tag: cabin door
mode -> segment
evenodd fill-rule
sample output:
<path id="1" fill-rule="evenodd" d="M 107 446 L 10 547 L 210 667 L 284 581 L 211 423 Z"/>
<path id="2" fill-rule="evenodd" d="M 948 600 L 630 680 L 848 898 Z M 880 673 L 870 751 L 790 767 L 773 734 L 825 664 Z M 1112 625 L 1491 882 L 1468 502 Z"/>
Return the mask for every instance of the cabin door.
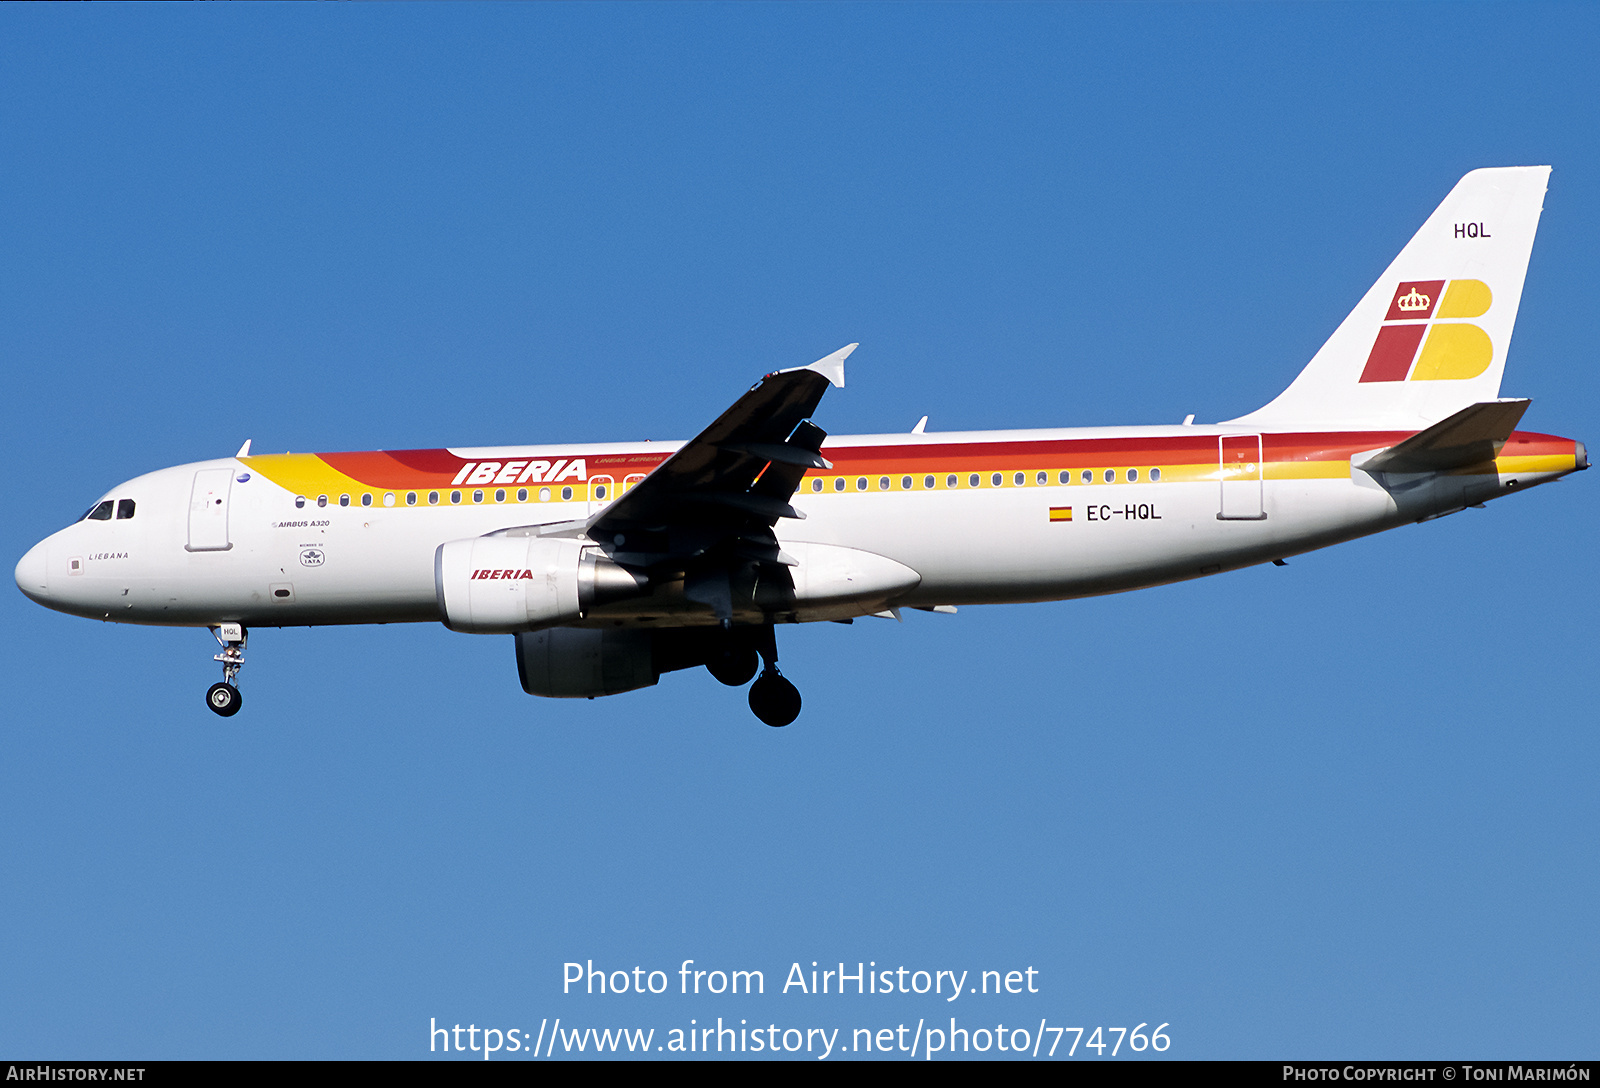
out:
<path id="1" fill-rule="evenodd" d="M 1266 517 L 1263 504 L 1264 479 L 1261 435 L 1225 435 L 1219 437 L 1220 520 L 1262 520 Z"/>
<path id="2" fill-rule="evenodd" d="M 187 550 L 192 552 L 203 551 L 224 551 L 231 548 L 228 529 L 228 506 L 233 473 L 232 468 L 201 469 L 195 473 L 189 507 Z"/>

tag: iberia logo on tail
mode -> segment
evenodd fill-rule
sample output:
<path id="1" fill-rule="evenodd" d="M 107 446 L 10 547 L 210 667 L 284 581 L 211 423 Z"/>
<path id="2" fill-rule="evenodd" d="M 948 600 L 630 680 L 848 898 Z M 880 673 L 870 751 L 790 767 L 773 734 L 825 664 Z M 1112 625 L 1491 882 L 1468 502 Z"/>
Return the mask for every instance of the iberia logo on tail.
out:
<path id="1" fill-rule="evenodd" d="M 1459 380 L 1477 377 L 1490 366 L 1494 345 L 1482 328 L 1459 319 L 1478 318 L 1489 310 L 1493 296 L 1487 284 L 1474 278 L 1448 281 L 1406 281 L 1397 287 L 1360 379 L 1360 383 L 1412 380 Z"/>

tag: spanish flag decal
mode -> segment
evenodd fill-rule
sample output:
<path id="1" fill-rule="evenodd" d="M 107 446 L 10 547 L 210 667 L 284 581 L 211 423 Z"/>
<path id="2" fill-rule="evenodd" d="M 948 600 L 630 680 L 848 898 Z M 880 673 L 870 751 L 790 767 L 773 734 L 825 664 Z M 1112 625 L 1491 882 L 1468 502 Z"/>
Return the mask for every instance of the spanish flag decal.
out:
<path id="1" fill-rule="evenodd" d="M 1072 521 L 1072 507 L 1068 506 L 1064 507 L 1049 507 L 1049 520 L 1052 522 L 1068 522 Z"/>

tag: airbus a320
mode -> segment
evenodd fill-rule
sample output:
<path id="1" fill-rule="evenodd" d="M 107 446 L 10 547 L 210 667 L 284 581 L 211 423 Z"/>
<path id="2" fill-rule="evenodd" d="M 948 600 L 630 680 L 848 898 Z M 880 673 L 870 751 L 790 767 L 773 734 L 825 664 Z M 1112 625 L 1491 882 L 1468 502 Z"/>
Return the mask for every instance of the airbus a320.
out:
<path id="1" fill-rule="evenodd" d="M 814 417 L 828 387 L 842 387 L 850 345 L 810 365 L 767 374 L 695 438 L 684 441 L 251 455 L 248 441 L 236 456 L 142 474 L 110 490 L 77 522 L 43 539 L 16 564 L 16 584 L 33 601 L 77 616 L 124 623 L 208 627 L 220 643 L 223 678 L 206 692 L 207 706 L 226 717 L 241 709 L 238 675 L 250 627 L 439 621 L 455 632 L 511 636 L 523 689 L 544 697 L 599 697 L 655 685 L 664 673 L 703 666 L 724 685 L 745 685 L 754 715 L 772 727 L 792 723 L 802 706 L 797 688 L 778 671 L 777 632 L 783 625 L 974 605 L 1059 600 L 1149 587 L 1259 564 L 1474 506 L 1589 467 L 1582 442 L 1516 429 L 1530 402 L 1498 395 L 1550 168 L 1477 169 L 1457 185 L 1286 390 L 1261 409 L 1218 424 L 941 433 L 828 436 Z"/>

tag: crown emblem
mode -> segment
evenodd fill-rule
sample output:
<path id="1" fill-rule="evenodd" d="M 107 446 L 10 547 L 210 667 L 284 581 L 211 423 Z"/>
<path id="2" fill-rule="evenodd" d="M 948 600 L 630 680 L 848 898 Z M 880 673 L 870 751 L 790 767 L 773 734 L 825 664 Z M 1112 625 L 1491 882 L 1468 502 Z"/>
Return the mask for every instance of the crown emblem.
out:
<path id="1" fill-rule="evenodd" d="M 1409 293 L 1399 298 L 1396 304 L 1397 308 L 1404 311 L 1424 311 L 1429 308 L 1431 301 L 1430 297 L 1419 293 L 1414 286 Z"/>

